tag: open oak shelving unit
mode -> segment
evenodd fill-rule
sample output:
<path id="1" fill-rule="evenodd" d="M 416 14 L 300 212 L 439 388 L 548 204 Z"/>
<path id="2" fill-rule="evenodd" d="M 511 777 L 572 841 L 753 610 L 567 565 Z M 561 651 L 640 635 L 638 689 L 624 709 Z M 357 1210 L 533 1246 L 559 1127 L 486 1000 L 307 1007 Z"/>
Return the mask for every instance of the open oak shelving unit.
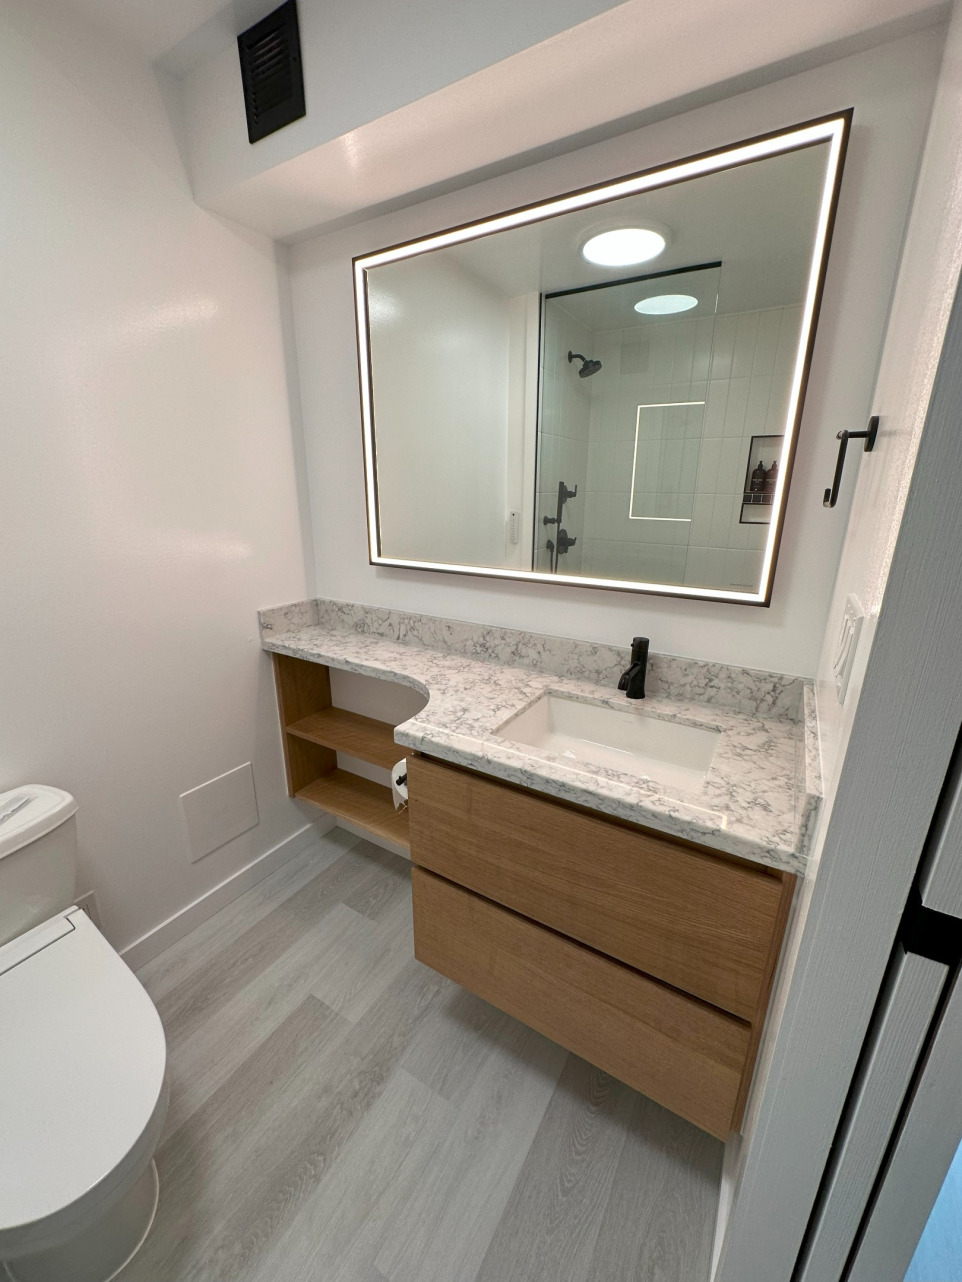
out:
<path id="1" fill-rule="evenodd" d="M 405 753 L 394 741 L 392 724 L 332 706 L 329 668 L 325 665 L 274 653 L 273 660 L 289 794 L 408 850 L 409 844 L 407 811 L 395 811 L 390 788 L 337 767 L 337 751 L 376 766 L 390 769 Z"/>

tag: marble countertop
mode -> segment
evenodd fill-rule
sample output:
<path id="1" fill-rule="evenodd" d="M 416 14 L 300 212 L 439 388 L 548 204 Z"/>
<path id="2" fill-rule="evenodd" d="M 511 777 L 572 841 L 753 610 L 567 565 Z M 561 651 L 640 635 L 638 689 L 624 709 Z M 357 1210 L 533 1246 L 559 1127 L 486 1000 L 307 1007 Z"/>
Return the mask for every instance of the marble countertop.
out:
<path id="1" fill-rule="evenodd" d="M 574 676 L 434 647 L 370 631 L 370 625 L 327 612 L 307 614 L 301 608 L 289 607 L 261 613 L 264 649 L 411 686 L 427 697 L 426 707 L 394 730 L 400 757 L 407 748 L 778 869 L 803 875 L 821 791 L 812 683 L 793 678 L 797 711 L 787 708 L 786 686 L 773 702 L 769 674 L 757 674 L 760 700 L 732 699 L 722 666 L 652 656 L 657 688 L 640 705 L 627 701 L 610 682 L 588 675 Z M 505 722 L 549 692 L 646 716 L 715 729 L 721 734 L 704 784 L 690 792 L 513 743 L 496 733 Z M 690 664 L 687 679 L 679 672 L 679 696 L 667 689 L 673 664 Z M 733 682 L 745 684 L 745 670 L 732 668 Z M 606 675 L 612 658 L 604 654 Z M 711 681 L 701 670 L 712 669 Z"/>

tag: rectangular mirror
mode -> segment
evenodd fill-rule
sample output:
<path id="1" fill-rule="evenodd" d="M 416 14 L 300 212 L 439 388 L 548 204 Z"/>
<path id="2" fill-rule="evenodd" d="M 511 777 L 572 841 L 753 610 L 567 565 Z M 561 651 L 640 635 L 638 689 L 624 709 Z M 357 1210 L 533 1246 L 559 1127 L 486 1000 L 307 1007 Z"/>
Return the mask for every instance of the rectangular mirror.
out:
<path id="1" fill-rule="evenodd" d="M 767 605 L 770 597 L 850 117 L 843 114 L 357 258 L 354 263 L 371 562 L 376 564 L 557 582 Z"/>

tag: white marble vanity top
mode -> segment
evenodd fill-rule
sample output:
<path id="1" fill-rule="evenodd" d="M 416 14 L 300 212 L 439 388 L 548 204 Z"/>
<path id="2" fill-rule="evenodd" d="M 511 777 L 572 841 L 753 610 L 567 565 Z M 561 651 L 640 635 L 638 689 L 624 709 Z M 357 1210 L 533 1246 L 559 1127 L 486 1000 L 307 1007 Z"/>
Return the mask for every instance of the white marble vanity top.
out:
<path id="1" fill-rule="evenodd" d="M 648 697 L 635 706 L 616 691 L 617 674 L 627 665 L 628 650 L 337 602 L 313 601 L 260 612 L 264 649 L 410 685 L 429 698 L 424 710 L 395 729 L 400 758 L 405 747 L 781 870 L 803 875 L 821 792 L 814 694 L 810 681 L 655 654 L 651 654 Z M 508 742 L 495 731 L 546 692 L 609 705 L 621 711 L 635 707 L 645 715 L 721 731 L 705 783 L 691 792 L 663 788 L 657 783 Z"/>

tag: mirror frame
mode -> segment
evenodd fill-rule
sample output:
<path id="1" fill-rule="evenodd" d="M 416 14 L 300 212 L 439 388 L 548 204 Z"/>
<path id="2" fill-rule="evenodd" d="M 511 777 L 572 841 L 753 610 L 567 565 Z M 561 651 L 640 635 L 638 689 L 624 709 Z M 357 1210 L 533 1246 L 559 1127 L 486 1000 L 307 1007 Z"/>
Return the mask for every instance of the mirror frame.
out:
<path id="1" fill-rule="evenodd" d="M 808 379 L 853 112 L 851 108 L 833 114 L 588 187 L 354 257 L 353 268 L 369 553 L 371 565 L 512 580 L 769 607 Z M 793 371 L 784 441 L 774 496 L 773 515 L 762 564 L 761 581 L 757 591 L 750 592 L 569 575 L 514 568 L 484 567 L 393 558 L 382 554 L 378 510 L 376 437 L 368 305 L 368 272 L 376 267 L 597 205 L 648 190 L 674 184 L 826 142 L 830 145 L 804 302 L 798 350 Z"/>

